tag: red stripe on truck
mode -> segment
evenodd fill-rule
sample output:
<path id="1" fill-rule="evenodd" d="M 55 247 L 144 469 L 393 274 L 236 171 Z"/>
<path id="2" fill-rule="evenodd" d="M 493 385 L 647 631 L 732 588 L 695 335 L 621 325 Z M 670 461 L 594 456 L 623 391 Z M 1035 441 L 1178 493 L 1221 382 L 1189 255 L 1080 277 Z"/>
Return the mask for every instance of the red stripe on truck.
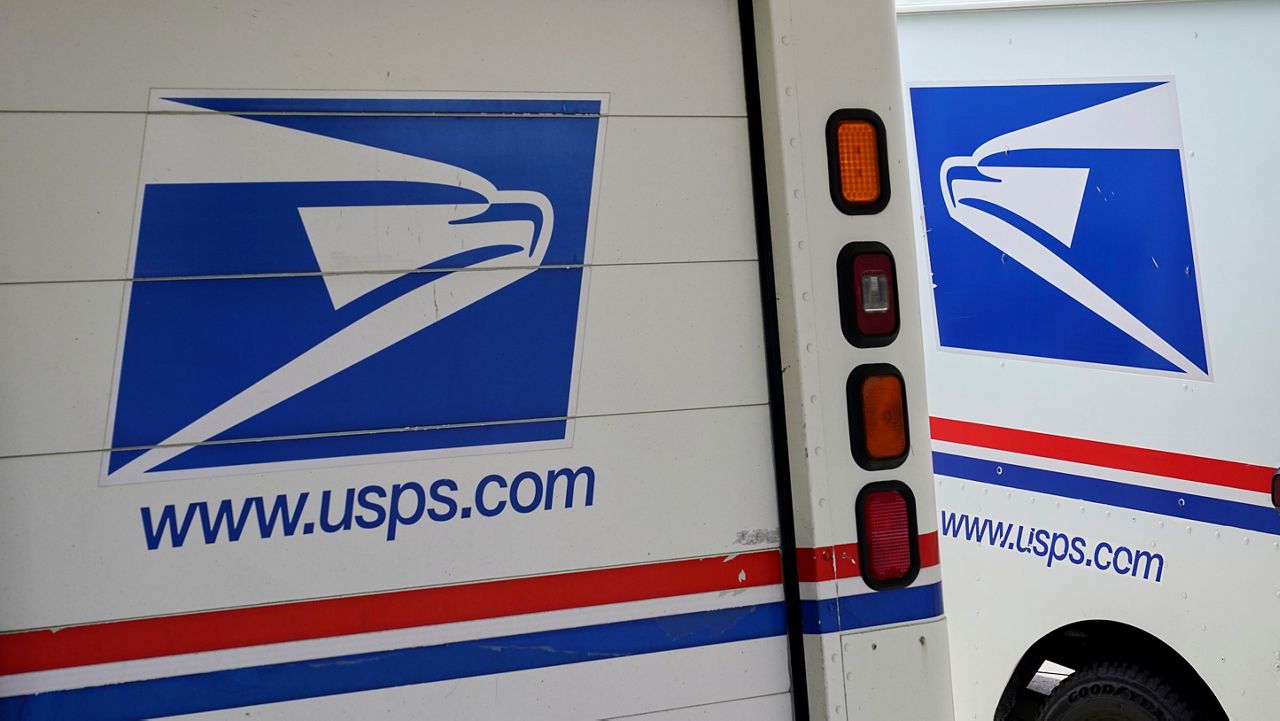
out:
<path id="1" fill-rule="evenodd" d="M 857 562 L 858 553 L 856 543 L 814 548 L 797 548 L 798 580 L 802 582 L 817 582 L 859 576 L 860 572 Z"/>
<path id="2" fill-rule="evenodd" d="M 939 564 L 939 553 L 938 532 L 934 531 L 926 534 L 920 534 L 919 539 L 920 567 L 925 568 Z"/>
<path id="3" fill-rule="evenodd" d="M 858 547 L 856 543 L 851 543 L 815 548 L 797 548 L 798 580 L 802 582 L 817 582 L 834 580 L 840 578 L 851 578 L 860 576 L 860 569 L 857 563 Z M 920 562 L 921 569 L 939 564 L 938 535 L 935 531 L 918 535 Z"/>
<path id="4" fill-rule="evenodd" d="M 373 632 L 777 584 L 781 583 L 780 559 L 776 549 L 734 555 L 667 562 L 412 590 L 196 613 L 0 635 L 0 675 Z"/>
<path id="5" fill-rule="evenodd" d="M 1147 474 L 1255 492 L 1270 493 L 1273 468 L 1165 451 L 1041 433 L 936 417 L 931 419 L 931 433 L 934 440 L 949 442 Z"/>

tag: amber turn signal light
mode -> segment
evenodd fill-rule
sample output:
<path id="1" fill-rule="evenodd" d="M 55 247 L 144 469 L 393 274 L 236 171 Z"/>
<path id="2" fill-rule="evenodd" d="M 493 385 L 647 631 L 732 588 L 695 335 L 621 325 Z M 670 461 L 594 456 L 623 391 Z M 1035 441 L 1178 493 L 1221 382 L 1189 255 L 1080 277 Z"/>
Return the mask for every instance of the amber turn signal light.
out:
<path id="1" fill-rule="evenodd" d="M 880 470 L 897 467 L 905 460 L 909 450 L 909 440 L 905 386 L 902 376 L 893 366 L 886 364 L 870 364 L 857 367 L 850 376 L 847 389 L 851 452 L 858 464 L 867 470 Z"/>
<path id="2" fill-rule="evenodd" d="M 878 164 L 878 142 L 874 126 L 867 120 L 849 120 L 838 123 L 836 148 L 839 171 L 839 183 L 842 197 L 847 203 L 866 204 L 875 202 L 880 196 L 880 170 Z"/>
<path id="3" fill-rule="evenodd" d="M 863 381 L 861 391 L 864 436 L 867 455 L 873 459 L 880 460 L 896 458 L 903 455 L 906 450 L 905 414 L 902 381 L 898 376 L 889 374 L 867 376 Z"/>
<path id="4" fill-rule="evenodd" d="M 833 201 L 839 210 L 847 214 L 867 214 L 879 212 L 887 205 L 889 194 L 884 126 L 879 117 L 869 110 L 844 109 L 834 112 L 827 123 L 827 136 L 831 193 Z"/>

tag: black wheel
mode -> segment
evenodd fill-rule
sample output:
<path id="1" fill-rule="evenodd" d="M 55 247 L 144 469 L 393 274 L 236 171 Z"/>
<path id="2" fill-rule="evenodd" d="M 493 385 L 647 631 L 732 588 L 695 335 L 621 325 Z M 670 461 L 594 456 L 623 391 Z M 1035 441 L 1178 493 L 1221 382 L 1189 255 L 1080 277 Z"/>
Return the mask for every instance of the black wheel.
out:
<path id="1" fill-rule="evenodd" d="M 1195 708 L 1195 704 L 1171 682 L 1138 665 L 1116 662 L 1103 662 L 1085 666 L 1063 680 L 1047 699 L 1037 721 L 1196 721 L 1205 717 Z"/>

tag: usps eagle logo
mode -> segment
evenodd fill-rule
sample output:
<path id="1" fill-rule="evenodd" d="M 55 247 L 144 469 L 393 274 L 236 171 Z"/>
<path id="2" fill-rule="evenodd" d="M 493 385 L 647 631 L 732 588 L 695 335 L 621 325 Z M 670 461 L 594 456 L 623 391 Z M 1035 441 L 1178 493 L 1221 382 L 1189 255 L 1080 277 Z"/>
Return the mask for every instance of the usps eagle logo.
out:
<path id="1" fill-rule="evenodd" d="M 1143 82 L 1096 82 L 971 86 L 924 86 L 910 88 L 920 187 L 940 346 L 944 348 L 1208 379 L 1210 370 L 1202 316 L 1175 87 L 1171 79 Z"/>
<path id="2" fill-rule="evenodd" d="M 241 96 L 187 92 L 155 94 L 146 130 L 130 282 L 125 308 L 104 483 L 130 482 L 176 475 L 214 475 L 302 462 L 319 463 L 565 441 L 569 433 L 591 207 L 603 99 L 574 98 Z"/>

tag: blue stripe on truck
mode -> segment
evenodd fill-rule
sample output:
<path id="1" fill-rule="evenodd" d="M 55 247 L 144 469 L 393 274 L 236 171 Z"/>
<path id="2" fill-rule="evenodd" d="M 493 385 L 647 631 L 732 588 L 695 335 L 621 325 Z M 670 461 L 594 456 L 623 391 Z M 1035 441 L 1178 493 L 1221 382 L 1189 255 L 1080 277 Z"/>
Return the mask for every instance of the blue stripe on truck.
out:
<path id="1" fill-rule="evenodd" d="M 801 605 L 802 630 L 808 634 L 819 634 L 868 628 L 896 623 L 902 623 L 936 617 L 943 614 L 941 582 L 920 586 L 865 593 L 828 599 L 812 600 L 802 600 Z"/>
<path id="2" fill-rule="evenodd" d="M 456 679 L 780 636 L 787 631 L 782 602 L 756 605 L 484 639 L 179 676 L 0 699 L 0 719 L 73 719 L 92 721 L 161 717 Z"/>
<path id="3" fill-rule="evenodd" d="M 978 482 L 1136 510 L 1172 517 L 1261 532 L 1280 536 L 1280 513 L 1275 508 L 1108 480 L 934 451 L 933 458 L 935 474 Z"/>

